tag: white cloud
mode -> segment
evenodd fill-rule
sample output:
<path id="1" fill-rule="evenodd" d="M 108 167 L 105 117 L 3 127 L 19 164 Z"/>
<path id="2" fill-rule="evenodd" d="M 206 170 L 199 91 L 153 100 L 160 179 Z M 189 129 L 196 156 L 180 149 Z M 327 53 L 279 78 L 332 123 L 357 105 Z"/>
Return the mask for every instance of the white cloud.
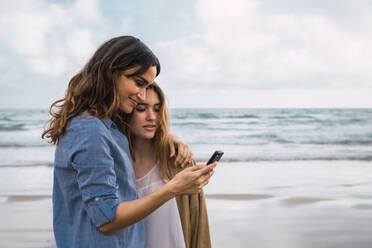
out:
<path id="1" fill-rule="evenodd" d="M 93 42 L 93 34 L 91 30 L 85 29 L 74 28 L 70 31 L 71 35 L 67 40 L 66 44 L 68 52 L 78 59 L 83 61 L 86 62 L 89 58 L 92 53 L 96 48 L 95 49 L 95 45 Z"/>
<path id="2" fill-rule="evenodd" d="M 90 22 L 97 22 L 102 20 L 102 17 L 99 10 L 99 4 L 98 0 L 77 0 L 74 4 L 73 9 L 75 13 L 75 15 L 82 19 L 86 20 Z"/>
<path id="3" fill-rule="evenodd" d="M 66 61 L 65 57 L 62 56 L 58 57 L 52 57 L 54 58 L 48 57 L 43 57 L 31 58 L 27 61 L 30 67 L 34 72 L 39 73 L 45 75 L 50 75 L 52 76 L 57 75 L 61 75 L 66 69 Z"/>
<path id="4" fill-rule="evenodd" d="M 164 73 L 161 77 L 169 88 L 178 88 L 177 82 L 181 82 L 188 87 L 203 87 L 208 88 L 213 85 L 227 89 L 231 87 L 239 87 L 247 89 L 302 89 L 341 88 L 346 89 L 356 87 L 372 89 L 372 70 L 371 72 L 372 40 L 371 33 L 359 32 L 355 33 L 351 30 L 344 27 L 341 22 L 328 16 L 317 13 L 264 13 L 261 8 L 262 1 L 257 1 L 199 0 L 195 7 L 196 18 L 200 20 L 200 26 L 195 35 L 157 44 L 156 49 L 163 62 Z M 354 19 L 353 22 L 364 26 L 366 20 L 364 15 L 361 19 Z M 358 14 L 352 17 L 358 18 Z"/>
<path id="5" fill-rule="evenodd" d="M 48 16 L 43 16 L 36 12 L 25 12 L 27 11 L 22 9 L 17 11 L 13 10 L 9 10 L 4 12 L 1 18 L 1 29 L 0 33 L 2 41 L 8 45 L 11 49 L 20 54 L 28 56 L 33 56 L 42 53 L 46 45 L 44 35 L 49 29 L 51 25 Z"/>
<path id="6" fill-rule="evenodd" d="M 22 56 L 29 69 L 34 73 L 38 73 L 48 76 L 61 76 L 68 66 L 67 61 L 69 62 L 69 66 L 74 65 L 80 65 L 82 59 L 86 60 L 89 55 L 94 51 L 94 38 L 98 28 L 102 27 L 105 21 L 100 14 L 97 0 L 93 1 L 79 0 L 71 4 L 52 4 L 44 0 L 35 0 L 30 4 L 31 1 L 16 1 L 18 4 L 3 4 L 2 16 L 0 20 L 1 31 L 0 32 L 0 39 L 6 46 L 18 56 Z"/>
<path id="7" fill-rule="evenodd" d="M 3 75 L 0 79 L 2 105 L 10 106 L 8 97 L 15 95 L 19 98 L 26 92 L 29 99 L 40 94 L 35 85 L 44 89 L 49 98 L 55 99 L 62 95 L 68 81 L 87 61 L 97 47 L 105 40 L 124 33 L 130 33 L 142 38 L 155 52 L 162 62 L 162 72 L 158 80 L 171 98 L 171 107 L 225 106 L 268 107 L 282 103 L 284 107 L 313 106 L 372 106 L 372 101 L 366 93 L 372 91 L 372 33 L 370 29 L 372 22 L 372 5 L 367 1 L 354 1 L 340 0 L 335 10 L 331 1 L 306 2 L 254 0 L 199 0 L 182 4 L 184 9 L 172 13 L 171 24 L 166 17 L 169 10 L 148 5 L 153 12 L 148 18 L 145 10 L 137 8 L 135 12 L 131 11 L 132 5 L 120 1 L 80 0 L 73 1 L 27 0 L 0 1 L 0 50 L 4 57 L 0 57 L 0 69 Z M 191 3 L 195 3 L 194 12 L 188 11 Z M 152 45 L 148 40 L 161 41 Z M 348 95 L 353 96 L 355 100 L 349 100 Z"/>

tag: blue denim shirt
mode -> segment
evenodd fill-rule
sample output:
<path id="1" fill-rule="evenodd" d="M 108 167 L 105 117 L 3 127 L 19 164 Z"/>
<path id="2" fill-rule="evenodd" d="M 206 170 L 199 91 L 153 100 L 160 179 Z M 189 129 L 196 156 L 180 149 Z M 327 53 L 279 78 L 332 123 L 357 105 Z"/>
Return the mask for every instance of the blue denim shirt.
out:
<path id="1" fill-rule="evenodd" d="M 135 177 L 127 139 L 110 119 L 100 120 L 91 116 L 86 112 L 80 116 L 73 118 L 68 125 L 65 133 L 56 146 L 55 159 L 53 195 L 53 224 L 56 243 L 59 248 L 82 248 L 86 247 L 93 248 L 105 248 L 128 247 L 133 248 L 144 247 L 146 239 L 145 226 L 143 221 L 119 230 L 110 235 L 103 234 L 98 227 L 114 219 L 118 205 L 122 202 L 134 200 L 138 198 L 135 185 Z"/>

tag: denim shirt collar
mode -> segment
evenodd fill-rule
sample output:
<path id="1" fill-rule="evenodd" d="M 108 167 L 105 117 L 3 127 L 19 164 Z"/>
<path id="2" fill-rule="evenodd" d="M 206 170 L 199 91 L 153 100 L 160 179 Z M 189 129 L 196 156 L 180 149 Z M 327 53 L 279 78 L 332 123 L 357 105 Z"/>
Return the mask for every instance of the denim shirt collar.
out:
<path id="1" fill-rule="evenodd" d="M 105 118 L 107 119 L 102 120 L 105 125 L 108 129 L 115 128 L 116 128 L 116 124 L 109 118 Z"/>
<path id="2" fill-rule="evenodd" d="M 115 128 L 117 127 L 115 123 L 109 118 L 108 118 L 101 120 L 107 128 L 108 129 Z M 81 117 L 84 118 L 88 118 L 92 117 L 86 109 L 82 114 Z"/>

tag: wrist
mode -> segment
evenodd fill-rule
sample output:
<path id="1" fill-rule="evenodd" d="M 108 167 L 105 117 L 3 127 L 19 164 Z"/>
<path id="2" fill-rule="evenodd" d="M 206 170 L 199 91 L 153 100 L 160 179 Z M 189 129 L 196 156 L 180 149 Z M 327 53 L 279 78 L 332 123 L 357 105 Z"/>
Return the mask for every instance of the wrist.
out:
<path id="1" fill-rule="evenodd" d="M 165 184 L 163 188 L 165 192 L 165 194 L 171 198 L 175 197 L 177 194 L 173 184 L 170 180 L 169 182 Z"/>

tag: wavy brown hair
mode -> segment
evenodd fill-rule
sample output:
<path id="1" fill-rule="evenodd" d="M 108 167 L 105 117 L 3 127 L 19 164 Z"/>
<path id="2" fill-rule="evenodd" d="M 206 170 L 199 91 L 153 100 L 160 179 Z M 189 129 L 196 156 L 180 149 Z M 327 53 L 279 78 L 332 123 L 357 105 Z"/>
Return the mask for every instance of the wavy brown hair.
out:
<path id="1" fill-rule="evenodd" d="M 154 136 L 151 140 L 154 146 L 154 151 L 156 158 L 156 163 L 159 165 L 160 175 L 162 179 L 171 179 L 176 173 L 171 164 L 173 161 L 169 157 L 170 152 L 169 139 L 169 131 L 170 123 L 169 112 L 166 103 L 166 98 L 164 93 L 158 84 L 154 82 L 146 90 L 153 90 L 157 95 L 159 99 L 160 103 L 158 118 L 158 123 L 156 131 Z M 133 145 L 134 135 L 131 133 L 130 126 L 125 126 L 125 132 L 128 138 L 131 152 L 133 160 L 136 160 L 133 150 Z M 133 113 L 125 116 L 125 122 L 130 123 Z"/>
<path id="2" fill-rule="evenodd" d="M 156 77 L 160 72 L 160 64 L 158 59 L 148 47 L 137 38 L 130 36 L 121 36 L 112 39 L 101 45 L 81 71 L 72 78 L 69 83 L 64 98 L 56 101 L 51 106 L 49 112 L 52 117 L 49 122 L 49 126 L 42 134 L 42 138 L 47 138 L 50 143 L 56 144 L 64 133 L 70 120 L 87 110 L 89 114 L 99 119 L 103 119 L 110 118 L 118 125 L 120 129 L 124 130 L 125 124 L 123 120 L 125 115 L 119 108 L 119 95 L 114 80 L 115 76 L 120 76 L 126 70 L 139 67 L 134 73 L 125 76 L 131 77 L 143 74 L 152 66 L 156 66 L 157 72 Z"/>

